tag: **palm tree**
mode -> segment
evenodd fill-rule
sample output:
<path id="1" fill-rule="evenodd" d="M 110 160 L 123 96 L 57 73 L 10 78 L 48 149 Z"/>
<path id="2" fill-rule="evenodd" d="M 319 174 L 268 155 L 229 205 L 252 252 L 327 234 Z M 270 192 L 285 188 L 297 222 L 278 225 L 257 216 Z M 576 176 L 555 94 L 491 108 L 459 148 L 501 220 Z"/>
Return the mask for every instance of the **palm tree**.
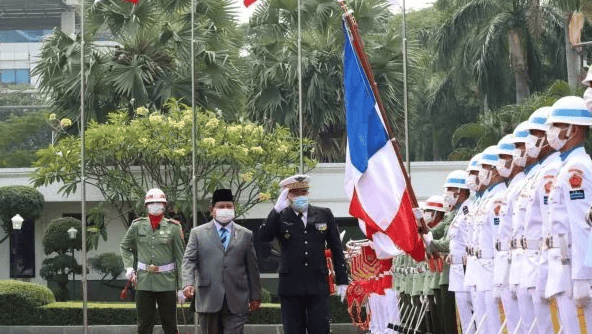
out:
<path id="1" fill-rule="evenodd" d="M 321 161 L 343 161 L 345 146 L 345 118 L 342 87 L 342 60 L 343 34 L 341 24 L 342 11 L 334 0 L 303 0 L 301 9 L 302 35 L 303 117 L 304 135 L 316 141 L 316 156 Z M 248 117 L 258 121 L 266 122 L 271 126 L 276 123 L 288 126 L 298 134 L 297 19 L 297 1 L 268 0 L 256 10 L 247 26 L 245 63 L 248 67 L 245 78 L 248 88 Z M 388 3 L 383 0 L 362 1 L 355 0 L 347 4 L 353 10 L 365 43 L 365 50 L 369 57 L 391 124 L 396 124 L 402 114 L 402 71 L 401 36 L 387 24 L 392 15 L 388 10 Z M 409 69 L 413 73 L 414 67 L 412 62 Z M 415 51 L 410 47 L 411 54 Z"/>
<path id="2" fill-rule="evenodd" d="M 513 77 L 513 84 L 515 91 L 515 102 L 520 102 L 534 90 L 544 89 L 543 65 L 548 64 L 561 64 L 563 57 L 558 57 L 557 52 L 553 54 L 542 54 L 543 45 L 559 45 L 562 36 L 557 34 L 562 24 L 557 13 L 550 8 L 541 4 L 539 0 L 469 0 L 461 1 L 439 0 L 440 6 L 452 3 L 452 13 L 448 20 L 440 26 L 435 35 L 437 54 L 436 64 L 438 68 L 448 68 L 453 67 L 462 68 L 469 78 L 474 78 L 483 96 L 484 106 L 487 110 L 491 101 L 503 101 L 505 93 L 502 88 L 508 86 L 508 77 Z"/>
<path id="3" fill-rule="evenodd" d="M 165 102 L 172 96 L 191 104 L 191 69 L 190 44 L 191 28 L 189 0 L 174 0 L 140 1 L 137 5 L 113 0 L 104 1 L 96 4 L 91 0 L 85 0 L 88 7 L 85 42 L 86 100 L 89 119 L 104 121 L 108 112 L 122 108 L 132 111 L 139 106 L 163 107 Z M 232 0 L 201 0 L 195 8 L 195 17 L 196 104 L 209 109 L 233 110 L 240 107 L 244 89 L 237 75 L 237 69 L 234 64 L 238 58 L 239 46 Z M 40 60 L 33 73 L 39 76 L 39 88 L 51 97 L 52 108 L 58 115 L 77 119 L 80 102 L 80 34 L 70 36 L 57 29 L 43 44 Z M 107 47 L 96 39 L 111 40 Z"/>

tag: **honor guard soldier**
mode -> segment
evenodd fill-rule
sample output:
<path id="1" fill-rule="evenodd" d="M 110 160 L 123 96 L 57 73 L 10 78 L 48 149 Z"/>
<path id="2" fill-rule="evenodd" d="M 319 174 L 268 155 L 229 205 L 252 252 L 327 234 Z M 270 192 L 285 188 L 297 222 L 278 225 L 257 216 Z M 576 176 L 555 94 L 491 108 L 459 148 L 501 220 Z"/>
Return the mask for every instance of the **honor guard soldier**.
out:
<path id="1" fill-rule="evenodd" d="M 592 116 L 581 97 L 569 96 L 559 99 L 552 107 L 552 111 L 546 122 L 550 127 L 547 133 L 547 139 L 552 148 L 560 151 L 562 165 L 553 183 L 548 198 L 549 205 L 550 233 L 545 239 L 545 243 L 548 248 L 548 276 L 545 294 L 547 298 L 555 296 L 558 306 L 562 325 L 565 333 L 581 333 L 579 325 L 577 307 L 581 307 L 586 321 L 587 328 L 592 328 L 592 307 L 590 303 L 590 285 L 592 277 L 592 268 L 584 266 L 585 250 L 591 227 L 587 217 L 592 201 L 592 161 L 583 146 L 587 138 L 592 121 Z"/>
<path id="2" fill-rule="evenodd" d="M 342 244 L 340 239 L 338 226 L 330 209 L 309 205 L 309 185 L 310 177 L 305 175 L 296 175 L 280 181 L 283 190 L 274 208 L 260 228 L 261 241 L 269 242 L 276 238 L 280 241 L 281 249 L 278 294 L 280 298 L 283 327 L 286 334 L 329 334 L 329 292 L 327 278 L 328 270 L 326 265 L 325 248 L 331 249 L 338 295 L 344 298 L 348 282 Z"/>
<path id="3" fill-rule="evenodd" d="M 538 109 L 530 116 L 528 125 L 529 135 L 526 141 L 526 152 L 528 156 L 535 159 L 540 166 L 532 178 L 529 177 L 523 188 L 529 199 L 520 203 L 525 206 L 524 221 L 524 234 L 521 240 L 520 244 L 524 252 L 522 270 L 522 286 L 526 289 L 532 300 L 536 322 L 532 332 L 543 334 L 549 333 L 553 331 L 549 301 L 543 296 L 546 283 L 546 258 L 542 263 L 541 248 L 543 244 L 543 218 L 547 215 L 545 200 L 546 193 L 544 189 L 545 179 L 549 181 L 557 173 L 560 162 L 559 154 L 547 143 L 546 134 L 549 126 L 545 123 L 551 111 L 551 107 L 543 107 Z M 525 322 L 525 329 L 530 329 Z"/>
<path id="4" fill-rule="evenodd" d="M 165 334 L 172 334 L 177 333 L 176 315 L 177 291 L 181 286 L 181 271 L 184 251 L 184 246 L 182 230 L 179 222 L 164 217 L 167 202 L 165 194 L 159 189 L 155 188 L 146 192 L 145 203 L 148 213 L 148 217 L 139 218 L 133 221 L 120 244 L 121 253 L 124 266 L 126 270 L 126 277 L 136 285 L 136 304 L 138 316 L 138 334 L 152 334 L 156 315 L 156 305 L 158 305 L 158 310 L 163 329 Z M 137 253 L 137 274 L 133 267 L 134 261 L 134 253 Z"/>

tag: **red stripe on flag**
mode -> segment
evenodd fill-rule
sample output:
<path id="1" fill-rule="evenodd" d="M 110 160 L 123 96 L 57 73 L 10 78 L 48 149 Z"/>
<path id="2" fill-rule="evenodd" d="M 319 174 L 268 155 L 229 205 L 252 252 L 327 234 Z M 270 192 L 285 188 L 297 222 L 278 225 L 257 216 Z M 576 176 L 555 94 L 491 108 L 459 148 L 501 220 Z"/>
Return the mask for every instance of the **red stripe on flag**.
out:
<path id="1" fill-rule="evenodd" d="M 257 1 L 255 0 L 244 0 L 244 4 L 246 8 L 247 7 L 254 3 L 255 2 Z"/>
<path id="2" fill-rule="evenodd" d="M 417 228 L 414 215 L 412 209 L 410 196 L 407 189 L 405 189 L 397 214 L 387 229 L 383 230 L 371 219 L 362 206 L 358 198 L 356 189 L 354 189 L 354 193 L 350 204 L 349 213 L 353 216 L 366 222 L 366 236 L 372 240 L 372 234 L 380 231 L 384 233 L 402 250 L 409 255 L 415 260 L 419 262 L 425 260 L 425 248 L 422 240 L 417 232 Z"/>

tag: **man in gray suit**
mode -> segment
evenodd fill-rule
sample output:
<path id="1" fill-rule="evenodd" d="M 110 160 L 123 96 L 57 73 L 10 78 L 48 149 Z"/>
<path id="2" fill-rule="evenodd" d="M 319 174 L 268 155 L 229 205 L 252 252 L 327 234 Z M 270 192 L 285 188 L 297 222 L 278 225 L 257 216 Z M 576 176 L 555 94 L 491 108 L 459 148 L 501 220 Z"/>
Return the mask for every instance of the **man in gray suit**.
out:
<path id="1" fill-rule="evenodd" d="M 188 298 L 195 297 L 196 312 L 198 312 L 199 325 L 203 334 L 242 334 L 249 313 L 257 310 L 261 303 L 261 291 L 260 278 L 254 245 L 252 232 L 245 228 L 233 222 L 234 216 L 234 206 L 233 195 L 229 189 L 219 189 L 214 192 L 210 210 L 214 219 L 208 223 L 195 227 L 191 231 L 184 256 L 182 272 L 183 276 L 184 295 Z"/>

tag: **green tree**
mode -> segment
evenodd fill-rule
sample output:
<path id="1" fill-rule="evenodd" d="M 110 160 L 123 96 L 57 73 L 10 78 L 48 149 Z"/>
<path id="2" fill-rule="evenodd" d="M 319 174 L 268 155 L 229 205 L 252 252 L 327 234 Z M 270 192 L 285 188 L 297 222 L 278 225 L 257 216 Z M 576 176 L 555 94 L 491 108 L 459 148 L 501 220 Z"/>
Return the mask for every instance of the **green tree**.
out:
<path id="1" fill-rule="evenodd" d="M 39 191 L 34 188 L 29 186 L 16 185 L 14 186 L 6 186 L 0 187 L 0 220 L 2 224 L 2 228 L 6 235 L 0 242 L 1 243 L 7 239 L 13 231 L 11 219 L 17 214 L 21 215 L 25 219 L 32 219 L 33 221 L 40 216 L 44 206 L 45 201 L 43 196 Z"/>
<path id="2" fill-rule="evenodd" d="M 178 0 L 140 1 L 135 7 L 129 3 L 113 0 L 95 3 L 91 0 L 85 0 L 87 11 L 84 64 L 87 82 L 85 100 L 88 118 L 103 122 L 107 120 L 107 115 L 111 110 L 126 109 L 131 115 L 138 105 L 161 109 L 169 98 L 174 97 L 191 103 L 190 39 L 191 33 L 190 0 Z M 235 27 L 231 0 L 200 0 L 195 9 L 196 104 L 207 109 L 218 108 L 228 110 L 239 109 L 243 88 L 237 77 L 234 62 L 238 57 L 238 37 Z M 79 118 L 80 98 L 80 34 L 71 36 L 58 29 L 43 42 L 40 59 L 32 75 L 39 75 L 39 89 L 50 97 L 52 111 L 59 117 L 69 117 L 75 121 Z M 106 36 L 112 41 L 109 46 L 95 41 Z"/>
<path id="3" fill-rule="evenodd" d="M 341 23 L 342 10 L 337 2 L 330 0 L 303 0 L 301 11 L 302 33 L 302 50 L 303 126 L 304 136 L 315 140 L 316 157 L 323 161 L 342 161 L 345 154 L 345 118 L 342 85 L 342 62 L 343 34 Z M 297 0 L 271 0 L 263 2 L 255 11 L 248 24 L 246 34 L 246 56 L 244 61 L 248 69 L 244 79 L 248 87 L 248 112 L 251 119 L 272 125 L 276 123 L 289 127 L 295 135 L 299 132 L 298 111 L 298 81 Z M 347 4 L 354 11 L 375 76 L 390 121 L 396 129 L 401 129 L 402 101 L 402 40 L 399 29 L 392 29 L 389 20 L 393 18 L 387 1 L 379 0 L 366 1 L 354 0 Z M 410 46 L 409 71 L 414 72 L 414 48 Z"/>
<path id="4" fill-rule="evenodd" d="M 57 300 L 62 301 L 67 300 L 69 294 L 68 289 L 69 275 L 73 274 L 78 275 L 82 275 L 82 266 L 78 264 L 75 258 L 67 252 L 82 249 L 81 221 L 70 217 L 53 219 L 45 231 L 43 241 L 44 253 L 47 255 L 57 253 L 57 255 L 44 259 L 40 271 L 40 276 L 46 280 L 56 283 L 57 287 L 52 290 Z M 68 235 L 68 230 L 73 227 L 78 230 L 75 239 L 70 239 Z"/>
<path id="5" fill-rule="evenodd" d="M 166 194 L 172 210 L 186 217 L 191 217 L 192 199 L 192 146 L 191 135 L 192 113 L 191 108 L 172 100 L 165 107 L 170 113 L 166 115 L 140 107 L 131 118 L 126 111 L 109 113 L 109 123 L 91 122 L 86 133 L 86 163 L 85 170 L 87 184 L 98 188 L 107 201 L 117 209 L 123 219 L 127 219 L 127 213 L 132 209 L 138 215 L 143 213 L 143 200 L 146 190 L 153 187 L 160 187 Z M 197 167 L 195 173 L 198 182 L 197 196 L 202 218 L 205 218 L 211 192 L 220 187 L 230 187 L 238 200 L 237 207 L 237 217 L 259 202 L 268 199 L 279 189 L 278 180 L 296 171 L 299 158 L 298 142 L 285 127 L 277 127 L 272 131 L 265 131 L 262 126 L 248 122 L 230 123 L 220 120 L 214 112 L 200 111 L 198 117 Z M 39 151 L 33 178 L 36 186 L 47 185 L 56 182 L 63 182 L 60 193 L 71 194 L 80 185 L 80 137 L 70 136 L 62 139 L 55 145 Z M 306 140 L 304 149 L 307 156 L 310 152 L 311 143 Z M 314 162 L 306 158 L 306 163 L 311 169 Z"/>

